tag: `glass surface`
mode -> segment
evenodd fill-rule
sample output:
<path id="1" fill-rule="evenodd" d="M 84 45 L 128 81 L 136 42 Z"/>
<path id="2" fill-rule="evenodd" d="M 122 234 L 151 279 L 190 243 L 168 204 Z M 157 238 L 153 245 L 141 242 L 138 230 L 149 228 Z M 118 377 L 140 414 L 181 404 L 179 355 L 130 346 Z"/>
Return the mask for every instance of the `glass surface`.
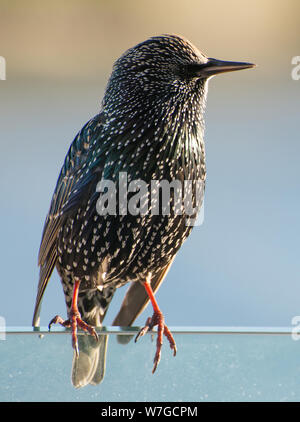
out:
<path id="1" fill-rule="evenodd" d="M 99 330 L 100 340 L 98 346 L 90 343 L 92 337 L 82 334 L 78 335 L 80 343 L 91 344 L 92 352 L 89 356 L 93 359 L 107 339 L 106 369 L 103 381 L 99 384 L 76 388 L 72 385 L 71 374 L 73 354 L 70 334 L 67 330 L 56 328 L 49 334 L 46 328 L 36 332 L 29 328 L 15 328 L 7 329 L 5 335 L 1 333 L 0 350 L 0 401 L 244 401 L 300 401 L 300 343 L 293 340 L 290 329 L 280 328 L 180 328 L 172 327 L 172 331 L 178 347 L 177 356 L 174 358 L 165 338 L 162 350 L 162 358 L 155 374 L 151 374 L 157 335 L 147 334 L 136 343 L 132 340 L 126 345 L 119 343 L 117 339 L 128 340 L 128 334 L 137 334 L 138 328 L 125 329 L 120 338 L 120 328 L 110 328 Z M 94 378 L 99 381 L 99 367 Z M 83 373 L 88 369 L 81 368 Z"/>

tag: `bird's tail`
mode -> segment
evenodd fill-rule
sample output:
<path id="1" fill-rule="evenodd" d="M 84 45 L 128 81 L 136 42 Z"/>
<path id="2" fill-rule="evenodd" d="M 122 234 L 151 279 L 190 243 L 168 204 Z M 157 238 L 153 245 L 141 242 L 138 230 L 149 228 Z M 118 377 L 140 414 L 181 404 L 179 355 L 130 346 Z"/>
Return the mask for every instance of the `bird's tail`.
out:
<path id="1" fill-rule="evenodd" d="M 100 334 L 98 341 L 92 336 L 88 335 L 78 335 L 78 346 L 79 354 L 78 358 L 74 352 L 73 356 L 71 378 L 72 383 L 75 388 L 80 388 L 89 384 L 96 385 L 102 382 L 105 376 L 106 356 L 108 337 L 106 334 Z"/>
<path id="2" fill-rule="evenodd" d="M 102 382 L 105 374 L 106 358 L 106 354 L 108 338 L 107 334 L 101 333 L 97 342 L 93 336 L 82 334 L 78 335 L 78 341 L 79 357 L 74 353 L 73 357 L 71 378 L 73 386 L 77 388 L 83 387 L 89 384 L 96 385 Z M 101 291 L 97 290 L 79 292 L 78 301 L 78 307 L 81 314 L 81 318 L 88 324 L 100 327 L 115 291 L 115 288 L 106 288 Z"/>
<path id="3" fill-rule="evenodd" d="M 82 319 L 88 324 L 95 326 L 101 326 L 104 318 L 114 294 L 116 289 L 113 287 L 107 287 L 100 290 L 96 289 L 79 291 L 78 298 L 78 308 Z M 70 302 L 66 302 L 67 306 L 70 305 Z"/>

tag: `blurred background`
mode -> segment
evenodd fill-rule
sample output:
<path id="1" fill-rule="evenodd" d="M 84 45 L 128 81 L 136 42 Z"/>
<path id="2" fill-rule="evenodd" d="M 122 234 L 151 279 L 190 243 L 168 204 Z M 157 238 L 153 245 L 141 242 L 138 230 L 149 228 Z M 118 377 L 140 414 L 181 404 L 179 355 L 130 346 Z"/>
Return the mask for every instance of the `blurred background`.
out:
<path id="1" fill-rule="evenodd" d="M 177 33 L 186 37 L 208 56 L 226 60 L 249 61 L 259 64 L 256 69 L 218 76 L 210 81 L 206 118 L 207 181 L 204 224 L 195 229 L 179 253 L 157 296 L 169 326 L 233 325 L 238 326 L 289 326 L 293 316 L 300 314 L 299 244 L 300 214 L 299 175 L 300 138 L 299 134 L 300 82 L 292 79 L 292 57 L 300 55 L 300 2 L 291 0 L 229 0 L 143 1 L 139 0 L 83 1 L 0 1 L 0 55 L 6 59 L 6 80 L 0 80 L 0 242 L 1 276 L 0 315 L 5 317 L 7 326 L 29 326 L 31 322 L 38 280 L 37 256 L 44 222 L 58 175 L 70 143 L 83 124 L 98 112 L 105 87 L 113 63 L 126 49 L 151 36 L 163 33 Z M 55 314 L 66 315 L 62 289 L 56 271 L 50 281 L 44 298 L 40 325 L 46 325 Z M 125 286 L 117 292 L 105 321 L 107 325 L 111 323 L 126 290 Z M 148 308 L 135 323 L 141 326 L 152 311 Z"/>

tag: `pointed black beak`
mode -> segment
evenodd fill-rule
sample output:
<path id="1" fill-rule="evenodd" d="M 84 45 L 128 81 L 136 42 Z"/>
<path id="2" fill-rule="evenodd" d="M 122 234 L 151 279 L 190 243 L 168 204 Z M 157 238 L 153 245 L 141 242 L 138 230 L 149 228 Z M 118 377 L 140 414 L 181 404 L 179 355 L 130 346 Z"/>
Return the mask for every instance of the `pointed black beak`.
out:
<path id="1" fill-rule="evenodd" d="M 252 68 L 256 66 L 255 64 L 243 62 L 225 61 L 212 58 L 208 58 L 208 62 L 198 67 L 197 76 L 201 77 L 206 78 L 222 73 Z"/>

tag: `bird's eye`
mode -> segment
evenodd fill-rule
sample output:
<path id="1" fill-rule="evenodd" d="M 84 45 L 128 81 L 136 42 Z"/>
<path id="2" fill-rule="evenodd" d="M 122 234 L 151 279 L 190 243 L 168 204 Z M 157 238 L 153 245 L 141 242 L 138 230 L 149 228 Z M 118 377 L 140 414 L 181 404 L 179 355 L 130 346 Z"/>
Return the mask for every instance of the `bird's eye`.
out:
<path id="1" fill-rule="evenodd" d="M 192 78 L 199 77 L 199 74 L 203 68 L 207 64 L 203 63 L 205 64 L 192 63 L 185 66 L 185 71 L 186 77 Z"/>

